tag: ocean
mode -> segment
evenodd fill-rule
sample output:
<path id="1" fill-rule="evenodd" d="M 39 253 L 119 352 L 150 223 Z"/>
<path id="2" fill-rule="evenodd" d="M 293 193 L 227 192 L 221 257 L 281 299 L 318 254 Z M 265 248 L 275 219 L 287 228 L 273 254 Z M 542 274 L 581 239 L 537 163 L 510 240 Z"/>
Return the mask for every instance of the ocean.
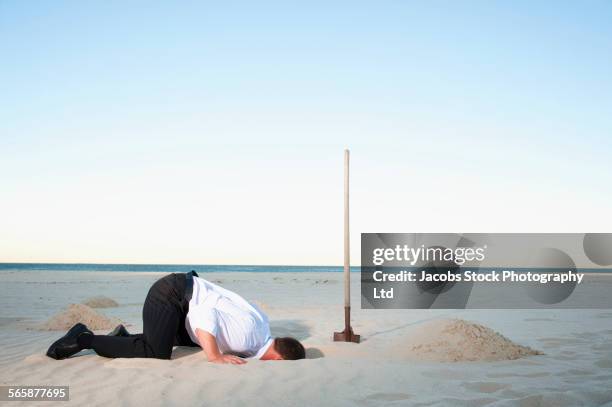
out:
<path id="1" fill-rule="evenodd" d="M 0 271 L 67 271 L 120 272 L 163 272 L 167 273 L 196 271 L 197 272 L 343 272 L 343 266 L 312 266 L 278 265 L 213 265 L 191 264 L 119 264 L 75 263 L 0 263 Z M 612 268 L 579 268 L 574 270 L 586 273 L 612 273 Z M 511 268 L 519 272 L 546 272 L 548 269 L 530 268 Z M 474 268 L 478 273 L 486 273 L 499 268 Z M 400 269 L 418 271 L 423 267 L 405 267 L 396 269 L 398 273 Z M 350 272 L 360 272 L 362 268 L 353 265 Z M 391 272 L 394 267 L 386 267 L 387 271 Z"/>
<path id="2" fill-rule="evenodd" d="M 183 265 L 151 264 L 112 264 L 48 263 L 0 263 L 0 271 L 93 271 L 116 272 L 163 272 L 167 273 L 180 272 L 187 272 L 194 270 L 197 272 L 343 272 L 342 266 L 300 266 L 278 265 L 205 265 L 187 264 Z M 352 267 L 351 272 L 358 272 L 360 267 Z"/>

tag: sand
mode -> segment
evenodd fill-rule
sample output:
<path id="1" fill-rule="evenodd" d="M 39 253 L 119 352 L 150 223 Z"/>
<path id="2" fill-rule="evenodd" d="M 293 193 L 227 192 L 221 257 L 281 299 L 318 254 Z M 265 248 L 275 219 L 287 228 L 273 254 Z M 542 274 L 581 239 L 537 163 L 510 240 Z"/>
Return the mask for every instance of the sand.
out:
<path id="1" fill-rule="evenodd" d="M 69 329 L 78 322 L 85 324 L 92 330 L 109 329 L 113 328 L 121 322 L 121 321 L 115 318 L 109 318 L 99 313 L 87 305 L 81 304 L 70 304 L 67 308 L 56 314 L 50 318 L 43 324 L 40 327 L 41 330 L 54 330 L 65 331 Z"/>
<path id="2" fill-rule="evenodd" d="M 68 360 L 58 361 L 47 358 L 43 352 L 62 332 L 27 330 L 33 324 L 43 324 L 56 313 L 87 298 L 103 294 L 118 301 L 119 307 L 103 309 L 106 317 L 120 319 L 130 326 L 130 332 L 141 332 L 141 307 L 150 285 L 164 274 L 154 273 L 1 271 L 0 279 L 0 384 L 70 385 L 70 403 L 54 402 L 54 406 L 106 406 L 120 404 L 126 406 L 262 406 L 426 406 L 597 406 L 612 402 L 612 310 L 364 310 L 359 307 L 359 281 L 353 281 L 353 329 L 364 338 L 361 344 L 333 343 L 331 334 L 343 328 L 341 273 L 204 273 L 210 280 L 221 280 L 224 286 L 260 303 L 269 315 L 273 334 L 278 336 L 293 335 L 303 341 L 309 358 L 305 360 L 274 362 L 252 361 L 242 366 L 209 364 L 197 348 L 176 347 L 171 361 L 143 359 L 106 359 L 86 350 Z M 421 341 L 426 335 L 433 337 L 431 343 Z M 543 352 L 536 355 L 523 346 Z M 612 280 L 608 285 L 604 292 L 612 291 Z M 109 327 L 96 332 L 105 335 Z"/>
<path id="3" fill-rule="evenodd" d="M 513 360 L 528 356 L 541 355 L 542 352 L 517 344 L 500 334 L 485 326 L 460 319 L 442 319 L 422 324 L 415 332 L 402 339 L 402 344 L 394 349 L 394 354 L 406 359 L 441 362 L 464 362 L 469 361 L 473 362 Z"/>
<path id="4" fill-rule="evenodd" d="M 108 297 L 104 296 L 96 296 L 88 299 L 82 302 L 83 304 L 88 306 L 92 308 L 110 308 L 117 307 L 120 305 L 116 301 Z"/>

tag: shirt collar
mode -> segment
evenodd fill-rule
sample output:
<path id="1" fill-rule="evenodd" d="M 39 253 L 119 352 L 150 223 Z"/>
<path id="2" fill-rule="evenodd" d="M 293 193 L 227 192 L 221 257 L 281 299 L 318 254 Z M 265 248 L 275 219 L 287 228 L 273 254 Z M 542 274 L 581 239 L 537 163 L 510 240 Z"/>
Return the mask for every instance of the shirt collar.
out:
<path id="1" fill-rule="evenodd" d="M 262 356 L 266 353 L 269 348 L 273 343 L 274 342 L 274 338 L 270 338 L 257 352 L 255 355 L 247 359 L 261 359 Z"/>

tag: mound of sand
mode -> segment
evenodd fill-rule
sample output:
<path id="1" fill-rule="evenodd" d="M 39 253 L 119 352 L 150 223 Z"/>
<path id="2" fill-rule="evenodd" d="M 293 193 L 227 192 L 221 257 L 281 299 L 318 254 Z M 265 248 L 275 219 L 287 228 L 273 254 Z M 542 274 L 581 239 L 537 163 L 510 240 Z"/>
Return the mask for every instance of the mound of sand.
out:
<path id="1" fill-rule="evenodd" d="M 458 319 L 438 320 L 424 324 L 414 331 L 403 343 L 401 347 L 396 347 L 395 351 L 400 355 L 408 359 L 428 361 L 445 362 L 478 361 L 491 361 L 512 360 L 532 355 L 539 355 L 543 353 L 525 346 L 519 345 L 491 329 L 481 325 Z"/>
<path id="2" fill-rule="evenodd" d="M 106 308 L 117 307 L 119 304 L 114 300 L 108 297 L 102 296 L 95 296 L 97 297 L 92 297 L 82 302 L 82 304 L 86 305 L 92 308 Z"/>
<path id="3" fill-rule="evenodd" d="M 39 328 L 42 330 L 67 330 L 77 323 L 80 322 L 86 325 L 92 330 L 107 329 L 113 328 L 122 321 L 104 316 L 85 304 L 70 304 L 67 308 L 52 317 Z"/>

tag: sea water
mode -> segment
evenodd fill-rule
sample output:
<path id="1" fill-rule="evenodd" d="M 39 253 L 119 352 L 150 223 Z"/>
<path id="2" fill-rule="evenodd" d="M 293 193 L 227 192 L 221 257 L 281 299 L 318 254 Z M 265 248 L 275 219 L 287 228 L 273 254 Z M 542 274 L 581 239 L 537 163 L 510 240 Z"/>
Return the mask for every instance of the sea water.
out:
<path id="1" fill-rule="evenodd" d="M 181 265 L 175 264 L 170 265 L 164 264 L 92 264 L 70 263 L 66 264 L 60 263 L 0 263 L 0 271 L 75 271 L 134 272 L 159 272 L 174 273 L 187 272 L 194 270 L 197 272 L 343 272 L 342 266 L 300 266 L 278 265 L 208 265 L 186 264 Z M 359 272 L 359 267 L 352 267 L 351 272 Z"/>

